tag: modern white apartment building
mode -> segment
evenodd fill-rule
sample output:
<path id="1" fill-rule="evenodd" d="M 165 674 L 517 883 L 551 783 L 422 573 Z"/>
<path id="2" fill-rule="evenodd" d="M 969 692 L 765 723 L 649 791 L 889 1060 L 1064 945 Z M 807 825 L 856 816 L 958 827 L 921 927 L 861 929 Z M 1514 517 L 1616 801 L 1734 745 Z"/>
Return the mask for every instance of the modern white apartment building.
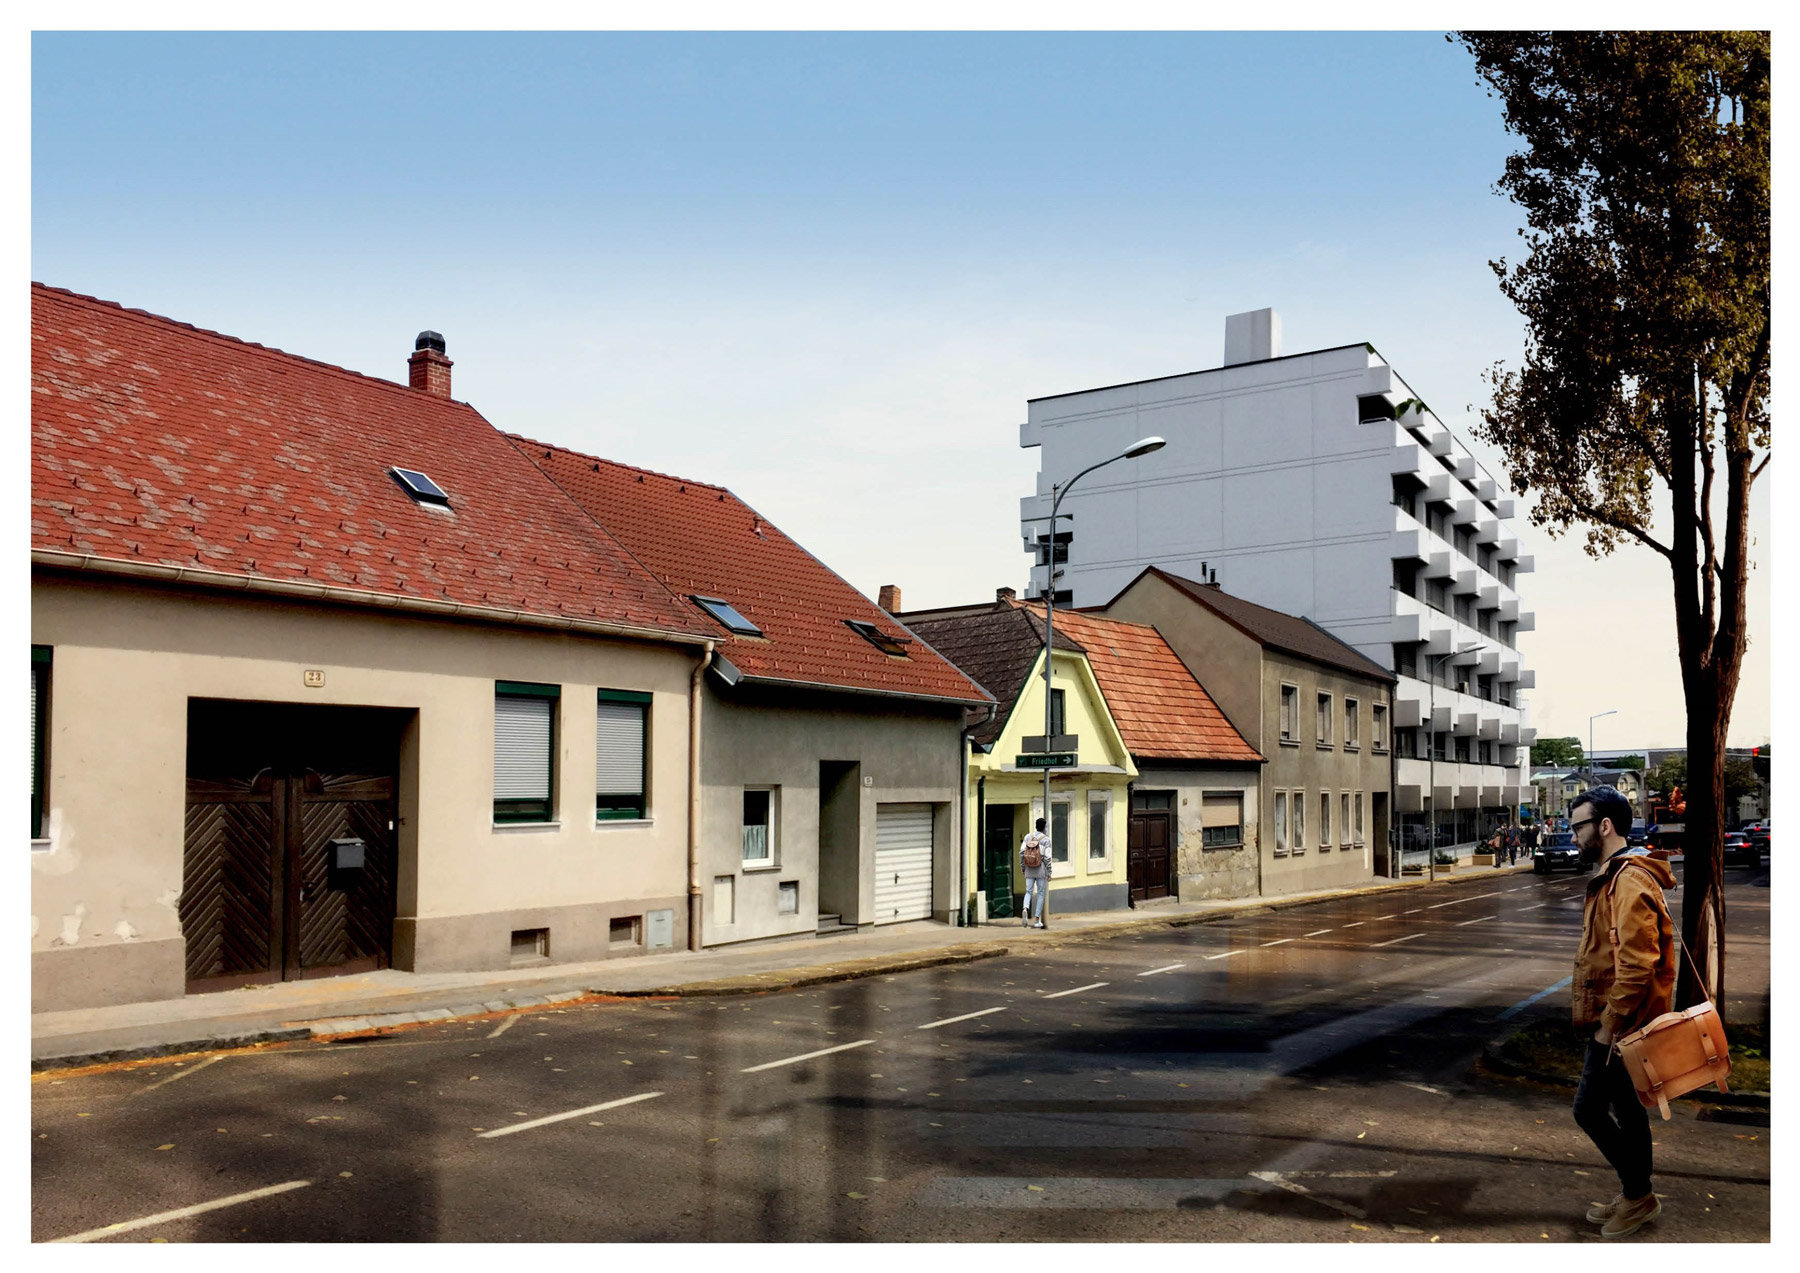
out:
<path id="1" fill-rule="evenodd" d="M 1058 605 L 1102 606 L 1150 564 L 1280 611 L 1307 617 L 1399 676 L 1394 696 L 1395 822 L 1404 849 L 1421 849 L 1434 807 L 1440 845 L 1467 844 L 1533 800 L 1526 770 L 1532 731 L 1521 692 L 1535 684 L 1518 651 L 1518 635 L 1535 627 L 1516 589 L 1534 565 L 1511 528 L 1515 502 L 1369 343 L 1282 356 L 1279 315 L 1268 309 L 1228 317 L 1223 367 L 1030 400 L 1019 444 L 1040 449 L 1037 490 L 1020 501 L 1025 550 L 1035 555 L 1028 595 L 1043 595 L 1051 552 L 1056 556 Z M 1048 519 L 1057 485 L 1149 434 L 1168 439 L 1162 450 L 1091 473 L 1063 499 L 1053 550 Z"/>

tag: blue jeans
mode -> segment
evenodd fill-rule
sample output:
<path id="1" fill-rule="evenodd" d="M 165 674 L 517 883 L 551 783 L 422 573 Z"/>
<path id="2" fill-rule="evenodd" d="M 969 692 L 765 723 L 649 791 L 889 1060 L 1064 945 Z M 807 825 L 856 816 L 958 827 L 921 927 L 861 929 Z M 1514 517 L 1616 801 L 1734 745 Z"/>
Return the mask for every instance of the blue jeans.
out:
<path id="1" fill-rule="evenodd" d="M 1048 880 L 1041 878 L 1027 877 L 1025 883 L 1026 889 L 1024 897 L 1023 918 L 1042 920 Z M 1036 903 L 1035 910 L 1032 903 L 1035 897 Z"/>
<path id="2" fill-rule="evenodd" d="M 1615 1053 L 1608 1059 L 1609 1048 L 1590 1040 L 1573 1107 L 1574 1119 L 1618 1174 L 1623 1195 L 1631 1200 L 1641 1199 L 1651 1191 L 1652 1148 L 1648 1111 L 1640 1104 L 1625 1064 Z"/>

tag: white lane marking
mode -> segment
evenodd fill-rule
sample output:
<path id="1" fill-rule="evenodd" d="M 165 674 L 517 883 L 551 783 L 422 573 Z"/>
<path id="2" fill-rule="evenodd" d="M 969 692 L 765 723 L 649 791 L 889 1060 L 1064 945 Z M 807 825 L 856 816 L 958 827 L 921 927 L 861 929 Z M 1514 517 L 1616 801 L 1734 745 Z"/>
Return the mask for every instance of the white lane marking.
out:
<path id="1" fill-rule="evenodd" d="M 1291 937 L 1263 943 L 1261 944 L 1266 947 L 1282 944 L 1295 940 Z"/>
<path id="2" fill-rule="evenodd" d="M 172 1074 L 140 1089 L 140 1094 L 154 1089 L 183 1078 L 223 1059 L 223 1056 L 211 1056 L 193 1066 L 179 1070 Z"/>
<path id="3" fill-rule="evenodd" d="M 1173 964 L 1141 972 L 1135 975 L 1141 977 L 1155 975 L 1162 973 L 1179 969 L 1185 966 L 1185 962 Z"/>
<path id="4" fill-rule="evenodd" d="M 1392 940 L 1374 944 L 1374 948 L 1389 946 L 1424 936 L 1426 934 L 1420 933 L 1413 933 Z"/>
<path id="5" fill-rule="evenodd" d="M 1105 982 L 1100 982 L 1048 994 L 1043 996 L 1044 999 L 1052 999 L 1083 992 L 1089 990 L 1103 987 L 1111 983 Z"/>
<path id="6" fill-rule="evenodd" d="M 1425 909 L 1436 909 L 1446 906 L 1460 904 L 1473 900 L 1479 900 L 1489 897 L 1500 896 L 1499 891 L 1487 894 L 1475 895 L 1467 897 L 1454 899 L 1447 902 L 1435 904 Z"/>
<path id="7" fill-rule="evenodd" d="M 1497 918 L 1495 915 L 1490 915 L 1459 922 L 1452 926 L 1466 926 L 1477 923 L 1484 922 Z"/>
<path id="8" fill-rule="evenodd" d="M 1251 1177 L 1308 1198 L 1356 1219 L 1367 1219 L 1367 1212 L 1353 1205 L 1317 1194 L 1296 1182 L 1284 1178 L 1281 1173 L 1263 1171 L 1248 1173 Z"/>
<path id="9" fill-rule="evenodd" d="M 1398 1081 L 1400 1085 L 1440 1096 L 1448 1096 L 1449 1094 L 1437 1088 L 1425 1084 L 1405 1081 Z"/>
<path id="10" fill-rule="evenodd" d="M 52 1240 L 58 1243 L 87 1243 L 118 1234 L 176 1220 L 286 1192 L 311 1185 L 311 1180 L 296 1180 L 241 1193 L 179 1209 L 155 1214 Z"/>
<path id="11" fill-rule="evenodd" d="M 922 1030 L 937 1028 L 942 1026 L 975 1018 L 1006 1010 L 1006 1006 L 998 1006 L 920 1025 L 914 1028 Z"/>
<path id="12" fill-rule="evenodd" d="M 1395 913 L 1382 916 L 1374 917 L 1369 922 L 1378 922 L 1390 919 L 1395 918 Z"/>
<path id="13" fill-rule="evenodd" d="M 1425 908 L 1412 908 L 1401 913 L 1407 915 L 1417 913 Z"/>
<path id="14" fill-rule="evenodd" d="M 1352 928 L 1361 926 L 1367 921 L 1356 921 L 1356 922 L 1343 925 L 1341 926 L 1345 928 Z"/>
<path id="15" fill-rule="evenodd" d="M 515 1133 L 585 1115 L 660 1097 L 662 1092 L 648 1092 L 519 1123 L 480 1133 L 480 1138 L 492 1138 Z"/>
<path id="16" fill-rule="evenodd" d="M 1332 931 L 1332 929 L 1327 928 L 1304 934 L 1303 937 L 1308 937 L 1308 938 Z"/>
<path id="17" fill-rule="evenodd" d="M 742 1069 L 739 1073 L 750 1073 L 762 1071 L 864 1046 L 874 1042 L 873 1038 L 854 1042 L 782 1059 Z"/>
<path id="18" fill-rule="evenodd" d="M 515 1014 L 509 1016 L 499 1023 L 493 1031 L 486 1037 L 490 1039 L 498 1037 L 518 1021 L 521 1014 Z"/>
<path id="19" fill-rule="evenodd" d="M 1243 950 L 1230 950 L 1228 951 L 1204 957 L 1208 960 L 1215 960 L 1223 958 L 1227 958 L 1239 953 L 1243 953 Z"/>
<path id="20" fill-rule="evenodd" d="M 1498 1020 L 1506 1020 L 1546 997 L 1573 984 L 1571 975 L 1533 994 L 1513 1005 L 1499 1015 Z"/>

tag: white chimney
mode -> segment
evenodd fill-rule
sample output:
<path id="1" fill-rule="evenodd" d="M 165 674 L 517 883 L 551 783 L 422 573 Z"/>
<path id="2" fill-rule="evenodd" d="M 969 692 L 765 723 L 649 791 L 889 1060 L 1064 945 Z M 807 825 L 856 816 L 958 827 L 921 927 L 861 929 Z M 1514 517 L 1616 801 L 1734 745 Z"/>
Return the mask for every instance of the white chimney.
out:
<path id="1" fill-rule="evenodd" d="M 1224 365 L 1229 366 L 1281 357 L 1281 322 L 1278 314 L 1272 307 L 1228 316 L 1226 326 Z"/>

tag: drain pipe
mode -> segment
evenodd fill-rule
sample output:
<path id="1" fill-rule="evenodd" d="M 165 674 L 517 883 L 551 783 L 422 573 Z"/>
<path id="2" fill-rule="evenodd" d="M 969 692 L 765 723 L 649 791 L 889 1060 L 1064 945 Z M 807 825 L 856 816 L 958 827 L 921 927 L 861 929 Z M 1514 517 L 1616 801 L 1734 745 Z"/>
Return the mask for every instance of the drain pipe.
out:
<path id="1" fill-rule="evenodd" d="M 699 872 L 699 843 L 701 804 L 700 765 L 700 709 L 703 675 L 713 661 L 715 650 L 714 642 L 709 640 L 704 643 L 704 654 L 691 675 L 689 713 L 687 855 L 688 895 L 688 950 L 696 952 L 701 949 L 702 895 Z"/>
<path id="2" fill-rule="evenodd" d="M 968 926 L 967 895 L 965 875 L 969 859 L 968 792 L 969 758 L 973 732 L 991 723 L 997 711 L 997 703 L 990 702 L 985 719 L 962 730 L 959 763 L 958 818 L 961 833 L 959 838 L 961 848 L 953 875 L 951 899 L 955 908 L 956 926 Z"/>

